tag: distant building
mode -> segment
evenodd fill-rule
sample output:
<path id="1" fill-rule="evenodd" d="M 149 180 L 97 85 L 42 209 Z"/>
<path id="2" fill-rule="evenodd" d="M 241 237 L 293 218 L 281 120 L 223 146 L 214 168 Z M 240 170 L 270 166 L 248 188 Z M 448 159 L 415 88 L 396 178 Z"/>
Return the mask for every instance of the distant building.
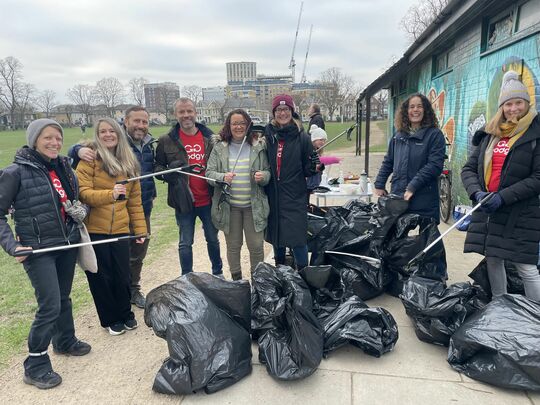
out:
<path id="1" fill-rule="evenodd" d="M 234 84 L 241 84 L 247 81 L 254 81 L 257 77 L 256 66 L 256 62 L 226 62 L 227 78 L 227 84 L 231 85 Z"/>
<path id="2" fill-rule="evenodd" d="M 155 112 L 169 113 L 172 108 L 173 103 L 180 97 L 180 90 L 178 84 L 171 82 L 165 82 L 161 83 L 152 83 L 144 85 L 144 91 L 146 108 L 150 111 Z"/>
<path id="3" fill-rule="evenodd" d="M 214 87 L 202 88 L 203 101 L 208 102 L 214 101 L 223 102 L 225 101 L 225 87 L 220 86 L 216 86 Z"/>
<path id="4" fill-rule="evenodd" d="M 278 94 L 291 92 L 293 87 L 292 81 L 292 77 L 287 75 L 276 75 L 270 76 L 262 75 L 258 75 L 255 80 L 246 81 L 241 84 L 230 84 L 225 89 L 226 98 L 247 98 L 255 100 L 257 109 L 265 110 L 270 108 L 272 99 Z"/>

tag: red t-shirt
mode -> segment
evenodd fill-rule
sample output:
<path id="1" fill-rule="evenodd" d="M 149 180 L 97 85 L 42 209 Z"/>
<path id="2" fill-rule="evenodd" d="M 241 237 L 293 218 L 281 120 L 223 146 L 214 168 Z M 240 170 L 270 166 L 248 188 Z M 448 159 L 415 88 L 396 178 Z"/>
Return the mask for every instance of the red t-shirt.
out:
<path id="1" fill-rule="evenodd" d="M 277 172 L 278 180 L 279 180 L 281 165 L 283 151 L 285 140 L 280 140 L 278 141 L 277 156 L 276 154 L 277 162 Z"/>
<path id="2" fill-rule="evenodd" d="M 509 149 L 508 142 L 510 138 L 506 137 L 500 140 L 496 145 L 493 151 L 492 162 L 492 168 L 490 180 L 488 186 L 488 192 L 494 192 L 498 191 L 501 175 L 503 165 L 507 155 L 508 155 Z"/>
<path id="3" fill-rule="evenodd" d="M 63 203 L 67 201 L 67 195 L 65 191 L 62 186 L 61 182 L 55 171 L 51 169 L 50 171 L 49 169 L 49 176 L 53 185 L 53 186 L 58 193 L 60 197 L 60 202 Z M 63 205 L 61 207 L 61 212 L 63 220 L 66 221 L 66 214 Z"/>
<path id="4" fill-rule="evenodd" d="M 198 163 L 206 167 L 205 154 L 205 147 L 202 133 L 199 131 L 194 135 L 185 134 L 180 128 L 179 135 L 181 142 L 184 146 L 188 155 L 188 161 L 189 165 Z M 211 204 L 211 198 L 209 193 L 208 184 L 206 180 L 190 176 L 189 177 L 189 186 L 194 198 L 194 207 L 201 207 Z M 199 174 L 204 175 L 204 171 Z"/>

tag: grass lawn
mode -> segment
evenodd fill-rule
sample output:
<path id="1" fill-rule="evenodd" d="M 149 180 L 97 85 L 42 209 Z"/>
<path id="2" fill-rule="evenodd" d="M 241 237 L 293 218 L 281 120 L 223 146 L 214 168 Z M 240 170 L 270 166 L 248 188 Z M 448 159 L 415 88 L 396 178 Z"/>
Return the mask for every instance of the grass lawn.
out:
<path id="1" fill-rule="evenodd" d="M 25 343 L 34 314 L 37 308 L 32 287 L 26 275 L 22 266 L 0 249 L 0 312 L 0 369 L 4 368 L 15 353 L 26 350 Z M 157 184 L 158 194 L 152 215 L 152 229 L 153 233 L 146 262 L 149 265 L 163 249 L 178 239 L 177 229 L 172 209 L 166 205 L 166 185 L 158 180 Z M 0 133 L 0 169 L 12 163 L 16 150 L 26 143 L 25 131 L 5 131 Z M 81 310 L 93 307 L 93 303 L 84 273 L 77 267 L 72 292 L 73 307 L 75 315 Z M 64 132 L 64 148 L 62 153 L 66 154 L 69 147 L 83 138 L 79 128 L 66 128 Z M 350 127 L 351 123 L 333 123 L 327 123 L 327 131 L 329 140 Z M 345 135 L 328 147 L 328 150 L 350 148 L 354 151 L 354 131 L 352 141 L 347 141 Z M 152 127 L 151 132 L 156 138 L 166 133 L 170 127 Z M 209 125 L 214 132 L 219 132 L 221 125 Z M 88 128 L 86 136 L 93 137 L 92 128 Z M 373 149 L 381 147 L 376 144 Z"/>

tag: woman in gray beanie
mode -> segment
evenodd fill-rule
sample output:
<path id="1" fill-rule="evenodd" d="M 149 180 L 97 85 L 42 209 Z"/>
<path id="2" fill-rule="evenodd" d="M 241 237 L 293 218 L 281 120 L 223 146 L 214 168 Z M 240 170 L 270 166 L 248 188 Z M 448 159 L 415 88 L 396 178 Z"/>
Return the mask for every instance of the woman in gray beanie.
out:
<path id="1" fill-rule="evenodd" d="M 57 122 L 49 119 L 39 119 L 30 123 L 26 131 L 28 145 L 18 150 L 13 164 L 0 171 L 0 244 L 9 255 L 29 248 L 38 249 L 77 243 L 80 239 L 79 225 L 86 215 L 86 211 L 78 201 L 78 184 L 67 158 L 59 155 L 63 142 L 63 130 Z M 29 355 L 24 362 L 24 382 L 42 389 L 51 388 L 61 383 L 61 377 L 53 371 L 47 350 L 52 339 L 53 351 L 58 354 L 79 356 L 87 354 L 91 349 L 90 345 L 77 339 L 75 335 L 70 295 L 74 272 L 77 248 L 61 251 L 16 257 L 17 261 L 21 262 L 34 288 L 38 307 L 28 338 Z M 10 208 L 14 208 L 15 237 L 6 218 Z"/>
<path id="2" fill-rule="evenodd" d="M 537 267 L 540 236 L 540 121 L 535 108 L 530 105 L 531 98 L 525 85 L 520 81 L 517 72 L 509 71 L 504 74 L 499 100 L 499 109 L 483 130 L 476 131 L 471 143 L 475 146 L 460 174 L 466 190 L 472 201 L 478 203 L 491 193 L 491 197 L 481 204 L 482 212 L 477 211 L 473 213 L 466 237 L 464 251 L 482 254 L 486 257 L 487 266 L 492 295 L 496 297 L 507 293 L 507 281 L 504 261 L 514 263 L 524 284 L 525 294 L 528 298 L 540 301 L 540 276 Z"/>

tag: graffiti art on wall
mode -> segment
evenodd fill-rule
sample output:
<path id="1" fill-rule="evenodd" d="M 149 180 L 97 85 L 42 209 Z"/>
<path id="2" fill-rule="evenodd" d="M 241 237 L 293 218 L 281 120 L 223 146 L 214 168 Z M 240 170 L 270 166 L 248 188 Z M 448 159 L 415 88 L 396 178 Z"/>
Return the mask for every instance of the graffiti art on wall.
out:
<path id="1" fill-rule="evenodd" d="M 446 93 L 444 89 L 437 94 L 436 90 L 432 87 L 429 92 L 427 96 L 433 107 L 436 115 L 439 121 L 440 128 L 445 135 L 449 144 L 450 144 L 449 149 L 447 152 L 450 156 L 452 151 L 452 147 L 454 143 L 455 131 L 455 121 L 453 116 L 446 118 L 445 115 L 445 97 Z"/>

